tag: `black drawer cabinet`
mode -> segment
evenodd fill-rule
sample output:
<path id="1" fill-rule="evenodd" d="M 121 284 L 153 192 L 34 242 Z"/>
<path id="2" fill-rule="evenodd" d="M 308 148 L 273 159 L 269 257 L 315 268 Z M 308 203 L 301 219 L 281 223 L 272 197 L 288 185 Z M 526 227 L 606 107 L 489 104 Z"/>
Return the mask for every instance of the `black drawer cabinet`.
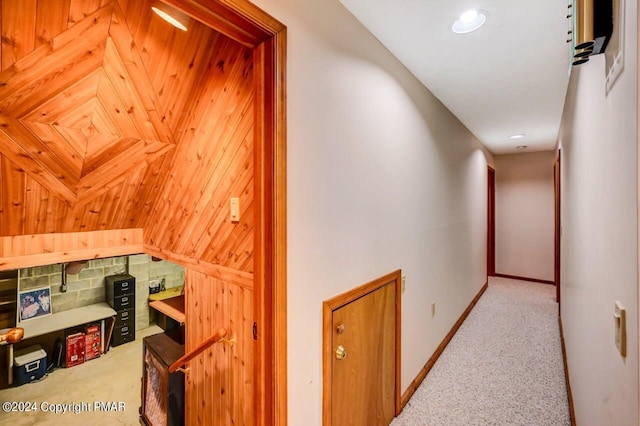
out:
<path id="1" fill-rule="evenodd" d="M 110 303 L 113 308 L 118 312 L 126 310 L 135 308 L 135 294 L 128 294 L 120 296 L 116 297 L 113 297 L 113 303 Z"/>
<path id="2" fill-rule="evenodd" d="M 115 327 L 121 327 L 125 325 L 130 325 L 135 327 L 135 312 L 134 307 L 130 309 L 122 310 L 117 313 L 116 318 Z"/>
<path id="3" fill-rule="evenodd" d="M 117 346 L 135 340 L 135 277 L 127 274 L 121 274 L 106 277 L 106 298 L 111 307 L 117 311 L 111 343 L 112 346 Z"/>
<path id="4" fill-rule="evenodd" d="M 135 325 L 124 325 L 120 327 L 114 327 L 112 339 L 112 346 L 116 346 L 135 340 Z"/>

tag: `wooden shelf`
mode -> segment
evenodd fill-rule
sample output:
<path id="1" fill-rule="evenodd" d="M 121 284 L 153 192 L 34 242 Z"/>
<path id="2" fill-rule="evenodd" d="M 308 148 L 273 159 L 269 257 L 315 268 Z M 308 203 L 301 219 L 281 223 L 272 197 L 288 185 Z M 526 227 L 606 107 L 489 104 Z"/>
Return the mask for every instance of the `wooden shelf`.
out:
<path id="1" fill-rule="evenodd" d="M 175 297 L 181 295 L 183 290 L 183 285 L 175 287 L 172 287 L 160 292 L 151 294 L 149 296 L 149 301 L 163 300 Z"/>
<path id="2" fill-rule="evenodd" d="M 185 315 L 184 294 L 179 296 L 173 297 L 168 299 L 152 301 L 148 305 L 153 308 L 178 322 L 181 325 L 185 323 Z"/>
<path id="3" fill-rule="evenodd" d="M 116 311 L 107 304 L 103 302 L 69 310 L 41 317 L 31 319 L 20 322 L 17 326 L 24 328 L 24 339 L 31 338 L 83 324 L 108 318 L 116 315 Z"/>
<path id="4" fill-rule="evenodd" d="M 48 315 L 27 320 L 18 323 L 17 326 L 24 329 L 24 335 L 23 340 L 62 330 L 87 323 L 105 319 L 116 315 L 116 311 L 107 304 L 103 302 Z M 12 385 L 13 379 L 13 344 L 7 345 L 7 357 L 8 383 Z"/>

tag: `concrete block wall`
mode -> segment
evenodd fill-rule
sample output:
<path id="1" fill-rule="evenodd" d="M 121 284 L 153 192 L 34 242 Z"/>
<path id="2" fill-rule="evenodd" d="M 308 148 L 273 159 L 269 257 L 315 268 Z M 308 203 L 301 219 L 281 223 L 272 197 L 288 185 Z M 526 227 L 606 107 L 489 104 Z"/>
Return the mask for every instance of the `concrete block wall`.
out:
<path id="1" fill-rule="evenodd" d="M 127 273 L 127 256 L 101 259 L 90 260 L 78 275 L 67 275 L 67 292 L 61 292 L 62 274 L 62 268 L 60 264 L 21 269 L 19 273 L 18 289 L 21 291 L 47 287 L 51 288 L 52 313 L 60 312 L 105 301 L 105 277 L 110 275 Z M 129 273 L 136 278 L 136 330 L 147 328 L 154 319 L 149 316 L 148 300 L 150 279 L 165 279 L 166 288 L 182 285 L 184 281 L 184 268 L 166 261 L 152 262 L 149 255 L 133 255 L 128 257 L 129 263 Z"/>
<path id="2" fill-rule="evenodd" d="M 159 261 L 155 262 L 151 261 L 149 264 L 149 280 L 161 279 L 165 278 L 165 288 L 167 289 L 184 285 L 184 274 L 185 276 L 184 268 L 166 261 Z"/>
<path id="3" fill-rule="evenodd" d="M 52 313 L 59 312 L 105 301 L 105 284 L 104 277 L 110 275 L 124 273 L 126 269 L 126 257 L 90 260 L 78 275 L 67 275 L 67 292 L 61 292 L 62 275 L 62 265 L 60 264 L 21 269 L 19 275 L 19 291 L 29 290 L 49 286 L 51 287 L 51 295 Z"/>
<path id="4" fill-rule="evenodd" d="M 136 331 L 143 329 L 148 327 L 150 323 L 149 318 L 148 298 L 149 294 L 148 286 L 149 280 L 149 268 L 150 258 L 146 255 L 134 255 L 129 257 L 129 274 L 136 278 L 136 305 L 135 309 L 136 315 Z"/>

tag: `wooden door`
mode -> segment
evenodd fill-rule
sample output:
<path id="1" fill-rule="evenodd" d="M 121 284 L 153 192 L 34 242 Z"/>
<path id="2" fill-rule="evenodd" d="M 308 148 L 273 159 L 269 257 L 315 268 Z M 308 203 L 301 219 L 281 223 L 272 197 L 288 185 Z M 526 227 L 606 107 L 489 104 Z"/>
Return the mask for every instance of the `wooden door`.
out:
<path id="1" fill-rule="evenodd" d="M 488 166 L 488 173 L 487 204 L 487 277 L 495 275 L 495 170 Z"/>
<path id="2" fill-rule="evenodd" d="M 561 176 L 561 163 L 560 150 L 558 150 L 557 157 L 554 166 L 554 172 L 555 212 L 554 251 L 554 282 L 556 286 L 556 296 L 557 302 L 560 306 L 560 266 L 561 261 L 560 257 L 561 253 Z"/>
<path id="3" fill-rule="evenodd" d="M 325 411 L 324 425 L 340 426 L 344 425 L 365 426 L 388 425 L 399 409 L 399 289 L 400 276 L 384 277 L 370 284 L 337 299 L 343 301 L 329 311 L 330 318 L 325 317 L 325 327 L 330 327 L 325 332 L 329 339 L 325 339 L 325 356 L 330 357 L 330 384 L 325 380 L 325 393 L 330 390 L 330 401 L 325 397 L 325 404 L 330 402 L 330 413 Z M 365 290 L 359 294 L 357 290 Z"/>

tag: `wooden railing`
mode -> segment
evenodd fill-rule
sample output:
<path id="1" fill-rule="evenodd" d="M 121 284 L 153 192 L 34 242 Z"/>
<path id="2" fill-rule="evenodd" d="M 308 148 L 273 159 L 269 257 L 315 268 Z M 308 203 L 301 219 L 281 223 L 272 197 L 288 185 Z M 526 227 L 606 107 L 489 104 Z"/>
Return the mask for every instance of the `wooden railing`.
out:
<path id="1" fill-rule="evenodd" d="M 222 341 L 230 342 L 232 344 L 235 342 L 232 340 L 225 340 L 224 338 L 227 333 L 227 329 L 221 328 L 206 340 L 201 343 L 195 348 L 189 352 L 184 355 L 169 366 L 169 373 L 172 373 L 182 368 L 188 362 L 215 343 Z"/>

